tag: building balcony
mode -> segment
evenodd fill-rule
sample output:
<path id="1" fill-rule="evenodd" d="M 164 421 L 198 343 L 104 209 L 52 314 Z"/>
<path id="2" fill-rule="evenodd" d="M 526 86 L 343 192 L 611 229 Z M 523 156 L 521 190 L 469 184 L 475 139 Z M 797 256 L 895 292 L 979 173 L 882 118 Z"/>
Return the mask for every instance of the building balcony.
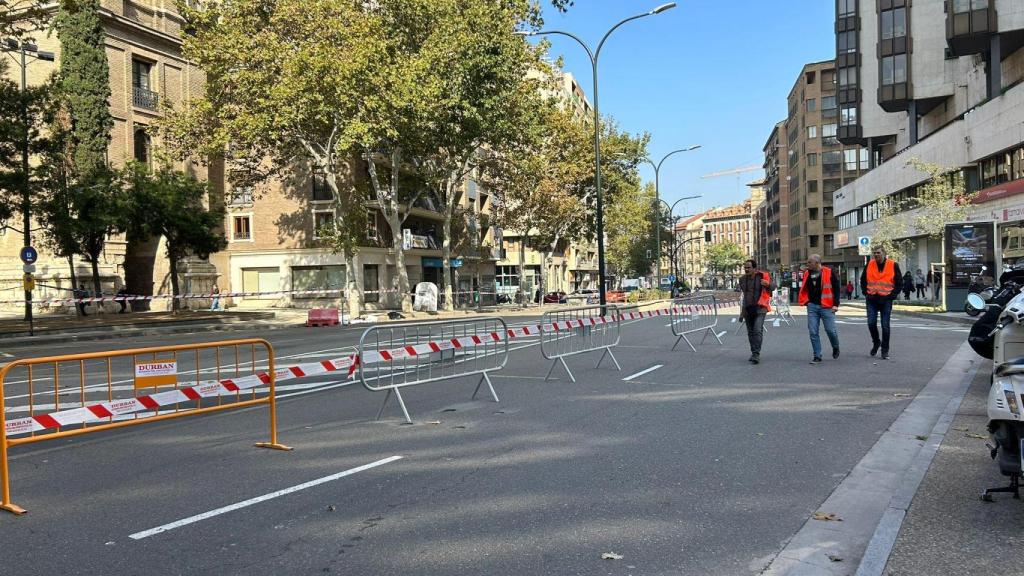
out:
<path id="1" fill-rule="evenodd" d="M 134 86 L 132 94 L 133 104 L 136 107 L 155 111 L 158 109 L 159 101 L 159 95 L 158 93 L 142 87 Z"/>

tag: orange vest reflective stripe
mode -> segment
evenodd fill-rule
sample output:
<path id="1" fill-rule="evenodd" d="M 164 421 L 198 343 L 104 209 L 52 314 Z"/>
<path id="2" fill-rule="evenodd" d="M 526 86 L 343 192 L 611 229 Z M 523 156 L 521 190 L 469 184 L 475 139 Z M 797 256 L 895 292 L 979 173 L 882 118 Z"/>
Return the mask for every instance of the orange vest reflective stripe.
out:
<path id="1" fill-rule="evenodd" d="M 832 308 L 835 304 L 835 297 L 832 290 L 831 273 L 831 269 L 822 265 L 821 270 L 821 292 L 820 305 L 824 308 Z M 798 305 L 805 306 L 809 303 L 809 298 L 807 288 L 807 280 L 809 275 L 809 271 L 805 271 L 798 297 Z"/>
<path id="2" fill-rule="evenodd" d="M 762 286 L 760 296 L 758 300 L 758 306 L 767 312 L 771 312 L 770 302 L 772 297 L 766 287 Z M 769 286 L 771 281 L 769 274 L 766 272 L 761 271 L 760 274 L 761 278 L 769 282 Z"/>
<path id="3" fill-rule="evenodd" d="M 890 295 L 893 291 L 895 287 L 895 269 L 893 261 L 886 259 L 883 270 L 879 271 L 877 262 L 873 260 L 868 264 L 866 269 L 867 283 L 867 295 L 885 297 Z"/>

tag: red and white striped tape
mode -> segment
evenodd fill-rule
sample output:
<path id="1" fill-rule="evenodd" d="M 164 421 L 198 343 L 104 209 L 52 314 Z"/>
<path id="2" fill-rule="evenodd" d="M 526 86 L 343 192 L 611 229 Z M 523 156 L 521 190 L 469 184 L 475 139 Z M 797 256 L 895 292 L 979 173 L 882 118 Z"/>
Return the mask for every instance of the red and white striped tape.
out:
<path id="1" fill-rule="evenodd" d="M 505 333 L 493 332 L 364 353 L 362 359 L 357 355 L 282 368 L 275 370 L 275 382 L 346 370 L 348 379 L 352 377 L 360 363 L 369 364 L 388 362 L 449 350 L 463 349 L 548 332 L 554 332 L 621 321 L 664 316 L 673 314 L 714 313 L 716 306 L 703 304 L 623 313 L 614 315 L 531 325 L 508 329 Z M 269 373 L 263 372 L 240 378 L 201 382 L 194 386 L 125 399 L 114 400 L 47 414 L 5 421 L 6 435 L 26 434 L 70 425 L 88 423 L 145 410 L 153 410 L 163 406 L 207 398 L 229 395 L 270 383 Z M 739 306 L 737 301 L 717 305 L 718 309 Z"/>

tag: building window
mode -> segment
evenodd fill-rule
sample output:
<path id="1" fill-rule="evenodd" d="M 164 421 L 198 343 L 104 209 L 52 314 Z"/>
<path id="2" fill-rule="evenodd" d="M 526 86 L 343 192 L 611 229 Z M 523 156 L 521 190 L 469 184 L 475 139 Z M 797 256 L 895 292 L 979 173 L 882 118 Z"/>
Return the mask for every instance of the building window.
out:
<path id="1" fill-rule="evenodd" d="M 856 87 L 857 83 L 857 71 L 856 67 L 844 67 L 839 69 L 839 83 L 842 88 L 849 88 Z"/>
<path id="2" fill-rule="evenodd" d="M 368 264 L 363 266 L 363 278 L 364 302 L 380 302 L 378 266 Z"/>
<path id="3" fill-rule="evenodd" d="M 838 0 L 837 11 L 839 17 L 844 17 L 854 15 L 856 12 L 856 0 Z"/>
<path id="4" fill-rule="evenodd" d="M 810 166 L 816 166 L 817 164 L 817 154 L 815 153 L 809 153 L 811 154 L 807 154 L 807 165 Z"/>
<path id="5" fill-rule="evenodd" d="M 292 285 L 291 289 L 298 292 L 303 291 L 332 290 L 343 290 L 346 282 L 345 267 L 341 265 L 327 265 L 323 266 L 291 266 L 291 279 Z M 335 297 L 339 295 L 328 294 L 320 295 L 315 294 L 305 295 L 296 294 L 292 297 L 299 298 Z"/>
<path id="6" fill-rule="evenodd" d="M 376 216 L 376 212 L 372 210 L 367 211 L 366 234 L 367 240 L 378 241 L 378 233 Z"/>
<path id="7" fill-rule="evenodd" d="M 843 126 L 852 126 L 857 124 L 857 108 L 853 106 L 842 108 L 840 112 L 840 124 Z"/>
<path id="8" fill-rule="evenodd" d="M 319 171 L 314 171 L 311 176 L 311 185 L 312 201 L 330 201 L 334 199 L 333 192 L 327 184 L 325 174 Z"/>
<path id="9" fill-rule="evenodd" d="M 856 172 L 858 168 L 858 151 L 855 149 L 848 149 L 843 151 L 844 159 L 844 170 L 852 172 Z"/>
<path id="10" fill-rule="evenodd" d="M 814 71 L 810 71 L 806 73 L 806 83 L 809 85 L 814 85 L 816 76 Z"/>
<path id="11" fill-rule="evenodd" d="M 318 239 L 322 237 L 322 232 L 334 230 L 336 222 L 334 210 L 317 210 L 313 212 L 313 238 Z"/>
<path id="12" fill-rule="evenodd" d="M 906 66 L 907 66 L 906 54 L 898 54 L 893 56 L 889 56 L 882 58 L 882 85 L 892 85 L 906 82 L 907 74 Z"/>
<path id="13" fill-rule="evenodd" d="M 844 31 L 846 32 L 841 32 L 836 35 L 837 38 L 838 54 L 853 53 L 857 51 L 857 31 Z"/>
<path id="14" fill-rule="evenodd" d="M 254 190 L 252 186 L 232 186 L 230 194 L 230 206 L 252 205 L 254 198 Z"/>
<path id="15" fill-rule="evenodd" d="M 906 15 L 905 8 L 897 8 L 895 9 L 882 11 L 881 15 L 882 35 L 882 40 L 889 40 L 906 36 Z"/>
<path id="16" fill-rule="evenodd" d="M 809 236 L 809 247 L 811 248 L 815 248 L 819 247 L 820 237 L 816 235 L 811 235 L 813 236 Z"/>
<path id="17" fill-rule="evenodd" d="M 812 221 L 814 221 L 818 220 L 818 208 L 813 208 L 813 207 L 808 209 L 808 219 Z"/>
<path id="18" fill-rule="evenodd" d="M 869 149 L 861 149 L 859 152 L 859 160 L 860 170 L 864 171 L 869 169 Z"/>
<path id="19" fill-rule="evenodd" d="M 821 74 L 821 82 L 823 90 L 831 90 L 835 88 L 836 80 L 836 74 L 834 70 L 824 70 Z"/>
<path id="20" fill-rule="evenodd" d="M 136 161 L 148 165 L 150 164 L 151 152 L 151 138 L 145 128 L 137 126 L 134 131 L 134 157 Z"/>
<path id="21" fill-rule="evenodd" d="M 836 96 L 822 96 L 822 109 L 825 110 L 835 109 L 837 107 L 836 100 Z"/>
<path id="22" fill-rule="evenodd" d="M 233 215 L 232 236 L 232 241 L 252 241 L 252 236 L 251 225 L 252 217 L 251 215 Z"/>
<path id="23" fill-rule="evenodd" d="M 807 183 L 807 190 L 808 194 L 814 193 L 818 193 L 818 180 L 809 180 Z"/>
<path id="24" fill-rule="evenodd" d="M 837 124 L 833 123 L 829 124 L 824 124 L 822 127 L 822 136 L 825 138 L 835 138 L 837 135 Z"/>
<path id="25" fill-rule="evenodd" d="M 981 10 L 989 8 L 989 0 L 953 0 L 953 9 L 954 13 L 965 13 L 974 10 Z"/>
<path id="26" fill-rule="evenodd" d="M 812 98 L 807 100 L 806 101 L 806 111 L 808 112 L 812 112 L 816 110 L 816 99 Z"/>
<path id="27" fill-rule="evenodd" d="M 159 102 L 158 94 L 152 90 L 153 85 L 151 75 L 152 63 L 134 59 L 132 61 L 132 73 L 133 105 L 137 107 L 156 110 Z"/>
<path id="28" fill-rule="evenodd" d="M 807 136 L 809 139 L 813 139 L 817 138 L 817 126 L 815 125 L 811 125 L 807 127 Z"/>

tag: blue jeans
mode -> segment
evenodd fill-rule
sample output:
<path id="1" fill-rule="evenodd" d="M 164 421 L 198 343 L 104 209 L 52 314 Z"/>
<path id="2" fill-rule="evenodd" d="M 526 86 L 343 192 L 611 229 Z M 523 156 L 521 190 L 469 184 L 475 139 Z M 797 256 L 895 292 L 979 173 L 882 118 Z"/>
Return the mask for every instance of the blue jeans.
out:
<path id="1" fill-rule="evenodd" d="M 819 332 L 820 325 L 819 322 L 824 324 L 826 333 L 833 348 L 839 348 L 839 341 L 835 323 L 835 312 L 829 308 L 823 308 L 820 304 L 808 303 L 806 307 L 807 308 L 808 328 L 814 357 L 819 359 L 822 355 L 821 344 Z"/>
<path id="2" fill-rule="evenodd" d="M 880 300 L 870 297 L 866 299 L 867 321 L 873 344 L 880 344 L 883 353 L 888 352 L 890 341 L 890 323 L 893 301 L 889 299 Z M 881 318 L 881 325 L 882 329 L 881 340 L 879 338 L 877 319 L 880 312 Z"/>

